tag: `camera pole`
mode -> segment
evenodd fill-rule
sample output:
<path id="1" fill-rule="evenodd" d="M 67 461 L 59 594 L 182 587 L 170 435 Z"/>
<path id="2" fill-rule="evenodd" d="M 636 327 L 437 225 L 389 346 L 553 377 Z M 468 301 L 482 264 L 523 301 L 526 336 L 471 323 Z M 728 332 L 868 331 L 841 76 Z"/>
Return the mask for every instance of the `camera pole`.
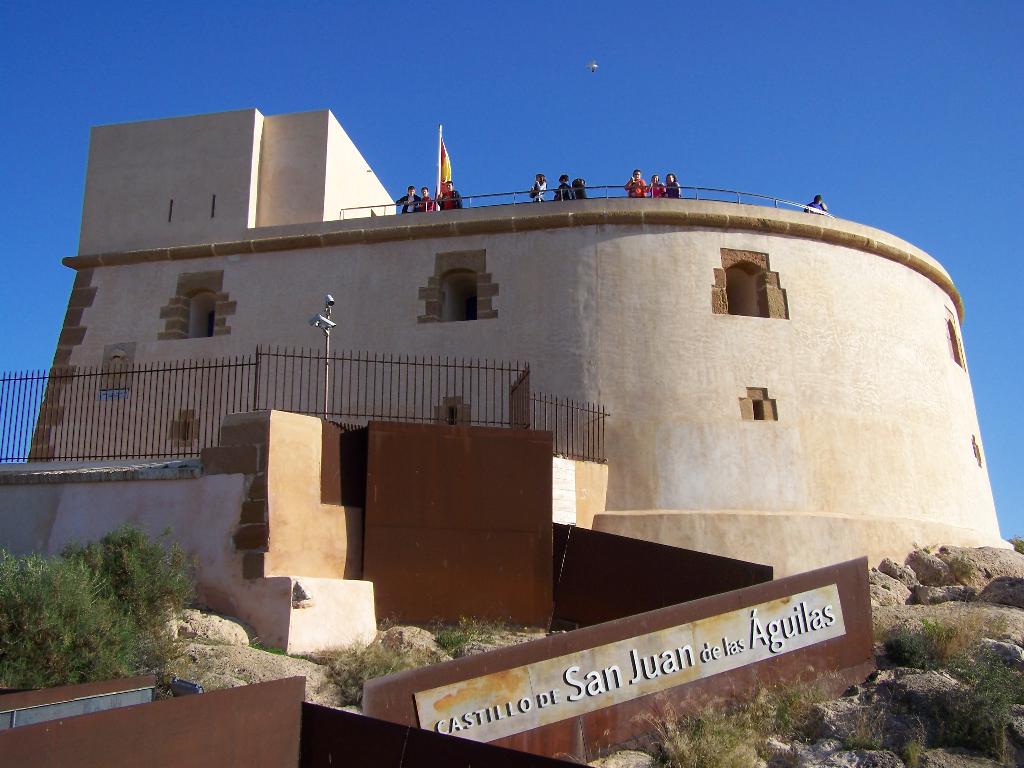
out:
<path id="1" fill-rule="evenodd" d="M 328 399 L 330 388 L 329 382 L 330 376 L 330 343 L 331 325 L 328 324 L 324 329 L 325 341 L 325 380 L 324 403 L 324 418 L 326 421 L 328 414 Z M 324 312 L 326 318 L 330 321 L 333 301 L 326 301 Z"/>

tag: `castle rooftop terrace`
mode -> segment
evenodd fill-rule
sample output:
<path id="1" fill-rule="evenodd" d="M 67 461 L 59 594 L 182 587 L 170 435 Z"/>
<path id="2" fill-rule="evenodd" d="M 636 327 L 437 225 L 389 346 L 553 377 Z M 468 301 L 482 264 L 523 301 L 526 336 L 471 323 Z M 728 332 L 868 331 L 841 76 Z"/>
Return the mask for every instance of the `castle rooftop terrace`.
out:
<path id="1" fill-rule="evenodd" d="M 633 198 L 610 196 L 614 188 L 608 187 L 610 197 L 591 197 L 585 200 L 507 203 L 471 206 L 447 211 L 384 215 L 239 230 L 237 240 L 138 250 L 75 255 L 63 259 L 64 265 L 76 270 L 150 262 L 173 261 L 409 240 L 505 234 L 586 226 L 666 226 L 682 228 L 729 230 L 798 238 L 857 249 L 903 265 L 925 276 L 950 296 L 962 323 L 964 312 L 963 301 L 949 274 L 936 259 L 907 241 L 879 229 L 834 217 L 803 212 L 804 205 L 763 196 L 768 204 L 688 198 Z M 728 192 L 744 201 L 743 192 Z M 394 204 L 377 208 L 393 210 Z M 473 200 L 492 199 L 477 195 Z"/>

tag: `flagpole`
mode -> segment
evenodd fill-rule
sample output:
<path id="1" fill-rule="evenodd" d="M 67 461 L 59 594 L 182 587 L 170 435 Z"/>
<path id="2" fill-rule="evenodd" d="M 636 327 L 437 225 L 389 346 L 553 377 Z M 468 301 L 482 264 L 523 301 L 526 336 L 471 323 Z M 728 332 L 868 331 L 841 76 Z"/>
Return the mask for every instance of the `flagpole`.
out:
<path id="1" fill-rule="evenodd" d="M 439 124 L 438 129 L 437 173 L 437 181 L 435 191 L 435 199 L 441 195 L 441 165 L 442 159 L 441 155 L 442 141 L 442 124 Z"/>

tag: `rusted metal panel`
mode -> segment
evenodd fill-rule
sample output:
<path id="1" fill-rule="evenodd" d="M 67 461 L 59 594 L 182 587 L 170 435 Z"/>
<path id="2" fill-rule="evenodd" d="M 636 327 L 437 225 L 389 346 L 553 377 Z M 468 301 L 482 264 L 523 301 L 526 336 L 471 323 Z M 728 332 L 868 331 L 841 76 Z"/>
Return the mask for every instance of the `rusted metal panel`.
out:
<path id="1" fill-rule="evenodd" d="M 557 759 L 541 757 L 505 748 L 446 736 L 365 716 L 306 703 L 302 707 L 302 745 L 301 768 L 336 768 L 340 766 L 372 766 L 378 768 L 465 768 L 484 765 L 488 768 L 551 768 L 578 764 Z"/>
<path id="2" fill-rule="evenodd" d="M 325 419 L 322 424 L 321 469 L 320 473 L 321 483 L 321 502 L 325 504 L 338 505 L 342 503 L 342 493 L 341 440 L 342 432 L 340 428 Z"/>
<path id="3" fill-rule="evenodd" d="M 771 581 L 774 570 L 769 566 L 555 523 L 554 530 L 555 549 L 554 558 L 555 578 L 553 628 L 571 628 L 596 624 L 635 614 Z"/>
<path id="4" fill-rule="evenodd" d="M 5 711 L 39 706 L 78 699 L 152 687 L 155 685 L 155 677 L 151 675 L 33 690 L 28 690 L 0 695 L 0 711 Z"/>
<path id="5" fill-rule="evenodd" d="M 364 548 L 364 578 L 373 581 L 378 617 L 414 622 L 470 616 L 544 627 L 549 625 L 552 604 L 551 433 L 525 430 L 370 422 L 368 436 L 368 458 Z"/>
<path id="6" fill-rule="evenodd" d="M 417 693 L 573 654 L 584 654 L 595 648 L 738 611 L 832 585 L 838 593 L 845 627 L 844 634 L 786 653 L 671 688 L 495 740 L 493 743 L 541 755 L 566 753 L 587 761 L 652 729 L 643 716 L 670 705 L 676 712 L 688 712 L 710 699 L 733 699 L 747 695 L 758 685 L 834 673 L 827 683 L 838 689 L 862 680 L 874 667 L 866 559 L 861 559 L 556 635 L 536 641 L 369 681 L 364 688 L 364 712 L 410 726 L 419 724 L 414 698 Z"/>
<path id="7" fill-rule="evenodd" d="M 150 768 L 251 768 L 258 765 L 273 768 L 294 766 L 298 763 L 301 711 L 305 680 L 300 677 L 104 711 L 0 732 L 0 759 L 3 765 L 43 768 L 106 768 L 110 766 L 145 765 Z"/>
<path id="8" fill-rule="evenodd" d="M 367 446 L 367 428 L 342 431 L 339 436 L 339 458 L 340 466 L 339 475 L 340 487 L 339 504 L 350 507 L 365 508 L 366 492 Z"/>

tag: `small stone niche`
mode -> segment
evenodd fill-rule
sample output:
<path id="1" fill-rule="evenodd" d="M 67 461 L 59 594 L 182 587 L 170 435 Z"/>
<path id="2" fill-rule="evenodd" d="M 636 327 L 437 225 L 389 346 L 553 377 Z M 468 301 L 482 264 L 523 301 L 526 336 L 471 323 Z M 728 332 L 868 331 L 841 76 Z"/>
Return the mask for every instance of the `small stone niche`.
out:
<path id="1" fill-rule="evenodd" d="M 742 419 L 748 421 L 778 421 L 777 401 L 770 397 L 767 388 L 746 387 L 746 397 L 739 398 L 740 408 Z"/>

